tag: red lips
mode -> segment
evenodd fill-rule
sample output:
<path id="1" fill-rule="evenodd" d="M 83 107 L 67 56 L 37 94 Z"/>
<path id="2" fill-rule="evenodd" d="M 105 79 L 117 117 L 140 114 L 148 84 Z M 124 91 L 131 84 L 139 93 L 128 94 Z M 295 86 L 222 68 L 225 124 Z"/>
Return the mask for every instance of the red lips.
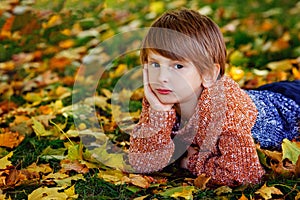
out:
<path id="1" fill-rule="evenodd" d="M 171 90 L 165 89 L 156 89 L 159 94 L 167 95 L 168 94 L 172 92 Z"/>

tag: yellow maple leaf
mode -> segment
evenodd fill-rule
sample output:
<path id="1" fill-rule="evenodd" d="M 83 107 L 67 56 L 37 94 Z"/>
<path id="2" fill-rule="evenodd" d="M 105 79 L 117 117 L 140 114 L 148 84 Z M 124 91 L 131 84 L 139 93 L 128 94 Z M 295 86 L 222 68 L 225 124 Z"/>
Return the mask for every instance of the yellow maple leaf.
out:
<path id="1" fill-rule="evenodd" d="M 73 47 L 75 44 L 74 40 L 70 39 L 69 39 L 67 40 L 66 40 L 59 42 L 59 47 L 66 49 Z"/>
<path id="2" fill-rule="evenodd" d="M 195 191 L 195 187 L 193 186 L 178 186 L 180 187 L 171 188 L 159 194 L 165 197 L 172 197 L 176 198 L 181 197 L 187 200 L 192 200 L 193 198 L 193 192 Z"/>
<path id="3" fill-rule="evenodd" d="M 42 24 L 42 26 L 44 29 L 55 26 L 56 25 L 58 25 L 62 23 L 62 19 L 61 19 L 60 15 L 54 15 L 52 16 L 51 16 L 48 22 Z"/>
<path id="4" fill-rule="evenodd" d="M 268 187 L 265 183 L 259 190 L 254 193 L 261 195 L 260 196 L 266 200 L 271 199 L 272 199 L 272 194 L 281 195 L 283 194 L 280 190 L 272 186 L 273 187 Z"/>
<path id="5" fill-rule="evenodd" d="M 72 185 L 71 187 L 63 191 L 69 196 L 67 197 L 69 197 L 77 199 L 78 198 L 78 194 L 75 193 L 75 185 Z"/>
<path id="6" fill-rule="evenodd" d="M 240 67 L 238 67 L 232 66 L 230 69 L 229 74 L 232 78 L 233 80 L 237 81 L 241 80 L 244 76 L 245 74 L 244 70 Z"/>
<path id="7" fill-rule="evenodd" d="M 6 166 L 11 166 L 11 164 L 12 166 L 11 161 L 8 160 L 11 156 L 12 158 L 13 152 L 11 152 L 5 156 L 4 157 L 0 159 L 0 169 L 5 169 L 8 167 Z"/>
<path id="8" fill-rule="evenodd" d="M 117 68 L 113 71 L 109 72 L 109 76 L 110 78 L 114 78 L 122 76 L 128 69 L 126 64 L 119 64 Z"/>
<path id="9" fill-rule="evenodd" d="M 47 200 L 52 199 L 65 200 L 69 197 L 68 196 L 65 192 L 60 192 L 58 191 L 64 188 L 60 187 L 56 187 L 52 188 L 44 187 L 40 187 L 32 192 L 32 193 L 28 195 L 28 200 Z"/>
<path id="10" fill-rule="evenodd" d="M 130 183 L 131 183 L 136 186 L 143 188 L 148 188 L 150 185 L 149 181 L 141 175 L 137 174 L 129 174 Z"/>

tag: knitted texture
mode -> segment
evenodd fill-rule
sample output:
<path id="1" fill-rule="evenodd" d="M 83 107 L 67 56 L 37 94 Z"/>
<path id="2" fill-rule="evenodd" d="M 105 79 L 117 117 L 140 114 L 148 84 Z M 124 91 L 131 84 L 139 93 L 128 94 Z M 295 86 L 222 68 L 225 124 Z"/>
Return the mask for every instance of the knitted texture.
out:
<path id="1" fill-rule="evenodd" d="M 280 149 L 282 141 L 286 138 L 291 140 L 299 136 L 300 114 L 300 106 L 294 101 L 286 97 L 281 94 L 272 92 L 267 90 L 262 91 L 250 90 L 245 92 L 247 92 L 254 102 L 258 110 L 258 114 L 256 122 L 252 130 L 252 134 L 254 139 L 259 143 L 262 148 L 275 148 Z M 283 83 L 286 84 L 286 82 Z"/>
<path id="2" fill-rule="evenodd" d="M 144 99 L 141 117 L 139 122 L 133 131 L 130 139 L 129 162 L 136 171 L 142 173 L 146 173 L 160 170 L 168 164 L 174 152 L 174 142 L 177 149 L 181 142 L 185 148 L 192 143 L 199 151 L 189 158 L 188 169 L 196 175 L 204 174 L 210 177 L 210 184 L 235 186 L 250 183 L 258 183 L 263 175 L 264 171 L 259 162 L 259 160 L 251 133 L 251 129 L 255 123 L 257 112 L 256 108 L 250 97 L 232 80 L 227 77 L 222 77 L 214 86 L 203 90 L 194 113 L 187 123 L 183 123 L 177 132 L 173 128 L 175 124 L 176 114 L 174 110 L 163 112 L 154 111 L 149 107 L 149 103 Z M 173 141 L 171 135 L 173 135 Z"/>

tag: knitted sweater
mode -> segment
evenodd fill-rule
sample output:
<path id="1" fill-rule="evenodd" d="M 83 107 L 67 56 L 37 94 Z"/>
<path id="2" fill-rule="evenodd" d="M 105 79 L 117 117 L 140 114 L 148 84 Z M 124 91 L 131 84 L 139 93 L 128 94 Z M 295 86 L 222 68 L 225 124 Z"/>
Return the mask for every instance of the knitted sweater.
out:
<path id="1" fill-rule="evenodd" d="M 174 159 L 175 144 L 180 143 L 181 153 L 178 157 L 185 151 L 187 146 L 191 144 L 197 147 L 198 152 L 191 156 L 188 163 L 188 169 L 195 175 L 205 174 L 206 176 L 211 177 L 210 182 L 212 184 L 234 186 L 250 183 L 256 183 L 260 182 L 261 178 L 265 173 L 259 161 L 254 141 L 251 134 L 251 130 L 255 123 L 256 119 L 258 113 L 256 107 L 247 93 L 239 88 L 239 85 L 227 77 L 223 77 L 215 83 L 211 88 L 204 89 L 200 97 L 194 113 L 187 123 L 177 131 L 172 130 L 176 121 L 176 113 L 174 109 L 167 111 L 156 111 L 152 109 L 146 99 L 143 100 L 143 107 L 139 123 L 135 126 L 130 139 L 129 162 L 136 171 L 140 173 L 148 173 L 160 170 L 169 164 L 173 156 Z M 172 132 L 174 136 L 172 140 Z"/>

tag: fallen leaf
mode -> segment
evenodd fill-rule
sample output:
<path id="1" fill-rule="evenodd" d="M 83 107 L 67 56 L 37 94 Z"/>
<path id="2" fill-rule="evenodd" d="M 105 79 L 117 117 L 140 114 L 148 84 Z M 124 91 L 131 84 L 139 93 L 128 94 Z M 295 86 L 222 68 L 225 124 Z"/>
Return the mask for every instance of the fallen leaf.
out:
<path id="1" fill-rule="evenodd" d="M 89 172 L 89 170 L 85 164 L 81 164 L 78 160 L 72 160 L 74 161 L 68 160 L 62 160 L 60 163 L 61 167 L 60 172 L 65 173 L 71 171 L 77 171 L 75 172 L 85 174 Z"/>
<path id="2" fill-rule="evenodd" d="M 46 185 L 46 183 L 50 184 L 54 182 L 55 182 L 57 186 L 61 186 L 66 187 L 71 186 L 72 181 L 81 180 L 85 180 L 83 174 L 77 174 L 73 176 L 70 176 L 64 173 L 58 172 L 56 173 L 51 173 L 46 176 L 44 176 L 42 180 Z"/>
<path id="3" fill-rule="evenodd" d="M 283 193 L 278 189 L 274 187 L 268 187 L 266 184 L 266 182 L 260 189 L 255 192 L 255 194 L 259 194 L 261 197 L 265 199 L 265 200 L 272 199 L 272 194 L 278 195 L 282 195 Z"/>
<path id="4" fill-rule="evenodd" d="M 181 197 L 187 200 L 192 200 L 193 198 L 193 192 L 196 190 L 194 186 L 178 186 L 180 187 L 176 187 L 168 189 L 165 191 L 158 194 L 165 197 L 171 197 L 176 198 Z"/>
<path id="5" fill-rule="evenodd" d="M 11 152 L 2 158 L 0 160 L 0 169 L 5 169 L 9 166 L 12 166 L 11 161 L 7 160 L 13 156 L 13 151 L 11 151 Z"/>
<path id="6" fill-rule="evenodd" d="M 14 132 L 8 131 L 10 132 L 7 132 L 0 134 L 0 146 L 4 147 L 13 148 L 17 146 L 24 140 L 25 136 L 24 135 L 20 135 L 18 132 Z"/>
<path id="7" fill-rule="evenodd" d="M 40 187 L 32 192 L 32 193 L 28 195 L 28 200 L 49 200 L 53 199 L 60 200 L 67 200 L 68 196 L 65 192 L 58 192 L 64 188 L 60 187 L 56 187 L 52 188 L 44 187 Z"/>
<path id="8" fill-rule="evenodd" d="M 56 182 L 57 186 L 65 186 L 63 187 L 70 186 L 72 183 L 72 181 L 83 180 L 85 181 L 85 179 L 83 175 L 84 174 L 77 174 L 75 175 L 70 177 L 64 178 L 59 178 L 52 181 Z"/>
<path id="9" fill-rule="evenodd" d="M 125 164 L 123 156 L 125 156 L 121 153 L 108 153 L 106 147 L 107 149 L 107 141 L 105 144 L 101 145 L 102 146 L 89 151 L 92 153 L 92 157 L 96 159 L 100 162 L 105 165 L 113 168 L 122 170 L 123 169 L 128 167 L 130 167 Z"/>
<path id="10" fill-rule="evenodd" d="M 240 67 L 238 67 L 232 66 L 231 68 L 230 66 L 229 74 L 232 79 L 236 81 L 237 81 L 241 80 L 244 76 L 245 74 L 244 70 Z"/>
<path id="11" fill-rule="evenodd" d="M 290 160 L 293 164 L 297 164 L 296 163 L 300 154 L 300 143 L 298 142 L 292 142 L 287 139 L 284 139 L 282 143 L 282 149 L 283 155 L 282 160 L 286 159 L 286 158 Z"/>
<path id="12" fill-rule="evenodd" d="M 67 49 L 73 47 L 75 44 L 74 40 L 70 39 L 69 39 L 67 40 L 66 40 L 59 42 L 59 47 L 64 48 L 62 49 Z"/>
<path id="13" fill-rule="evenodd" d="M 292 60 L 287 59 L 285 60 L 271 62 L 267 64 L 267 67 L 273 71 L 282 71 L 291 70 L 293 68 L 292 61 Z"/>
<path id="14" fill-rule="evenodd" d="M 300 158 L 299 160 L 300 156 L 299 154 L 298 159 L 296 163 L 295 169 L 295 173 L 298 178 L 300 175 Z"/>
<path id="15" fill-rule="evenodd" d="M 204 190 L 206 188 L 206 184 L 208 183 L 211 178 L 212 177 L 208 177 L 204 174 L 202 174 L 198 176 L 194 181 L 194 185 L 198 188 L 202 190 Z"/>
<path id="16" fill-rule="evenodd" d="M 33 121 L 33 125 L 32 127 L 34 131 L 38 137 L 38 138 L 48 136 L 50 136 L 54 134 L 53 132 L 45 129 L 44 125 L 41 122 L 37 121 L 33 116 L 32 121 Z"/>
<path id="17" fill-rule="evenodd" d="M 129 174 L 130 183 L 131 183 L 136 186 L 143 188 L 147 188 L 151 185 L 150 184 L 147 179 L 145 179 L 142 175 L 136 174 Z"/>
<path id="18" fill-rule="evenodd" d="M 248 199 L 243 193 L 242 196 L 237 200 L 248 200 Z"/>
<path id="19" fill-rule="evenodd" d="M 218 188 L 213 191 L 219 196 L 223 194 L 232 193 L 232 189 L 230 187 L 226 186 L 222 186 Z"/>
<path id="20" fill-rule="evenodd" d="M 98 176 L 100 178 L 104 179 L 106 181 L 117 185 L 120 184 L 127 182 L 131 181 L 130 180 L 122 171 L 113 169 L 108 169 L 104 171 L 99 171 Z"/>
<path id="21" fill-rule="evenodd" d="M 29 172 L 34 172 L 41 173 L 45 174 L 50 173 L 53 171 L 49 164 L 43 164 L 37 165 L 36 163 L 32 163 L 31 165 L 26 168 Z"/>
<path id="22" fill-rule="evenodd" d="M 68 195 L 68 197 L 73 199 L 77 199 L 79 195 L 75 193 L 75 185 L 72 185 L 71 187 L 63 191 Z"/>

